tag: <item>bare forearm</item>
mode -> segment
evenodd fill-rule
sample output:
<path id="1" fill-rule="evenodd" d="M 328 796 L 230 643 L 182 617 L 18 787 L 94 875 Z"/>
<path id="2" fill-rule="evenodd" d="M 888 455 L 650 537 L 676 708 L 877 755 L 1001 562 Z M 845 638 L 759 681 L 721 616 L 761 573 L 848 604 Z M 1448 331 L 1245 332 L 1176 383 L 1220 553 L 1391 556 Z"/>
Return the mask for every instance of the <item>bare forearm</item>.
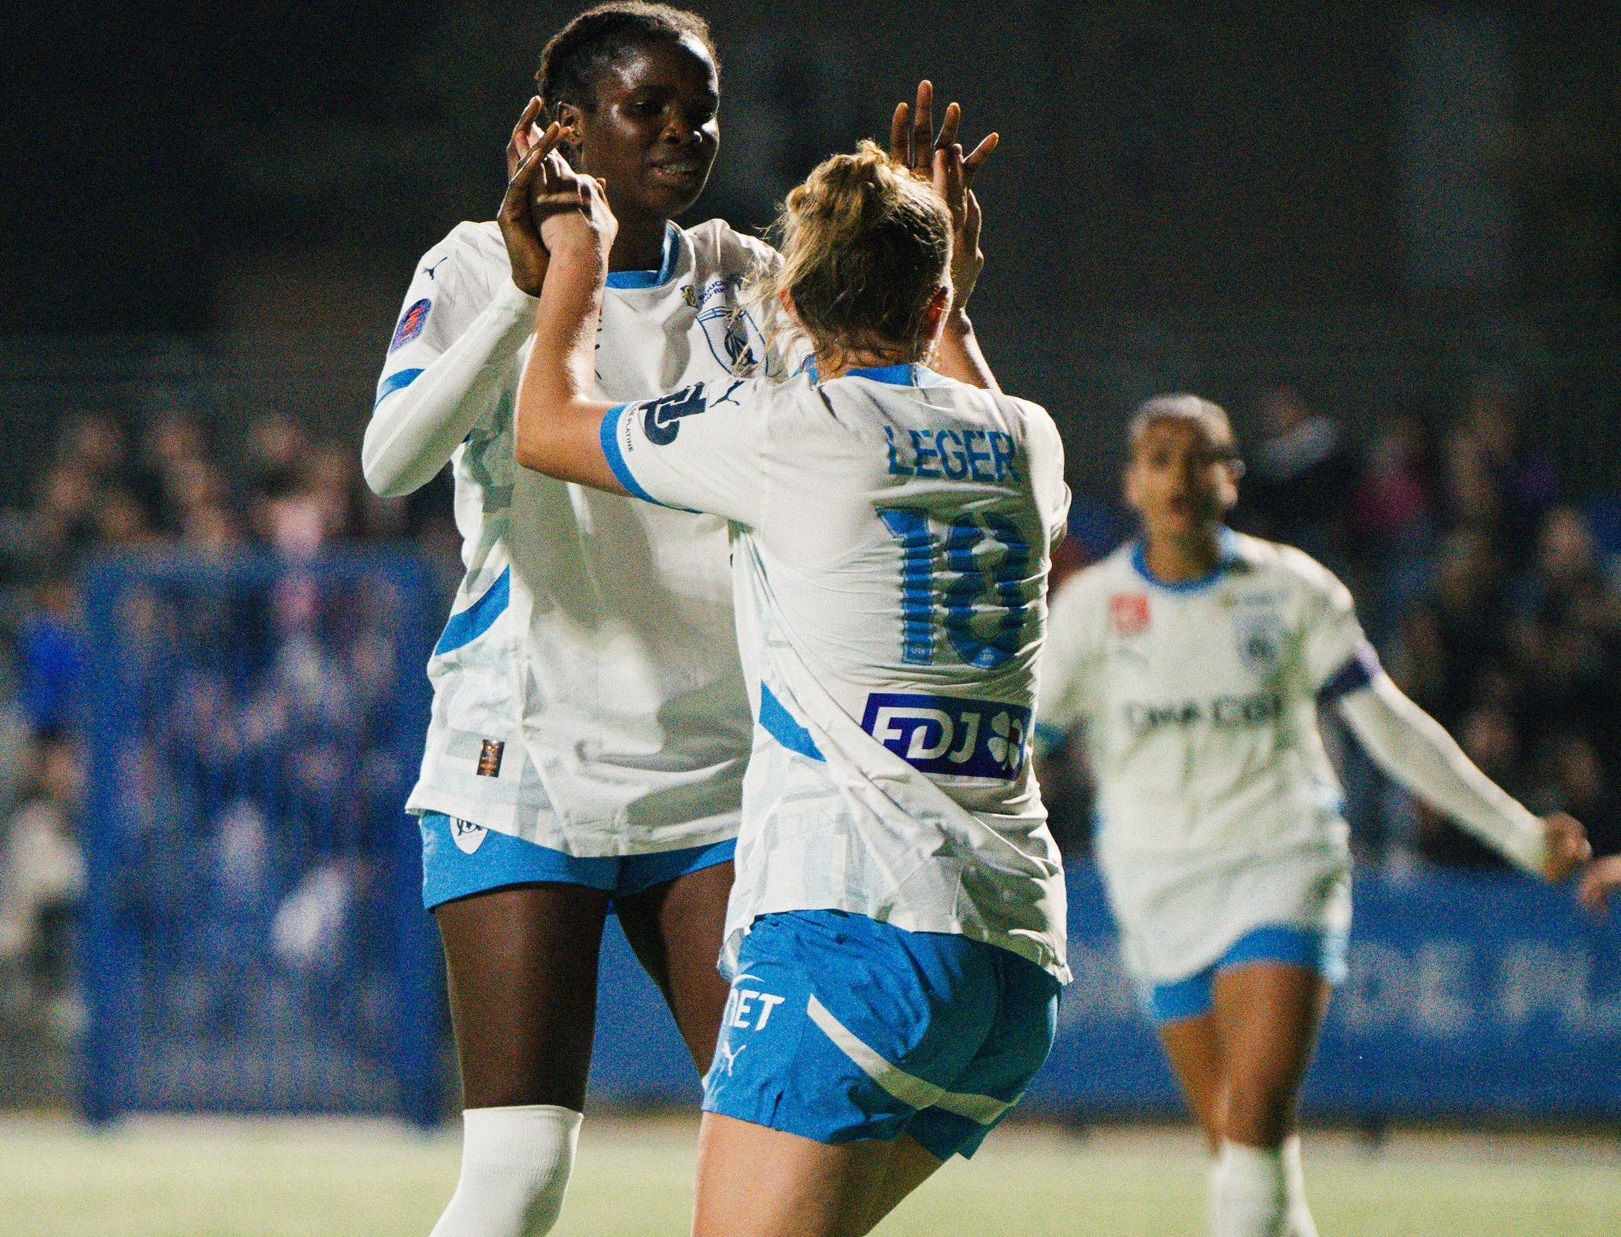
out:
<path id="1" fill-rule="evenodd" d="M 945 376 L 967 384 L 993 391 L 1001 390 L 980 348 L 971 323 L 965 313 L 954 310 L 948 317 L 936 351 L 935 368 Z"/>
<path id="2" fill-rule="evenodd" d="M 606 463 L 598 437 L 603 416 L 613 405 L 595 398 L 595 351 L 601 308 L 604 260 L 596 247 L 580 245 L 553 254 L 535 318 L 535 342 L 519 388 L 515 437 L 516 456 L 520 465 L 562 479 L 622 492 Z"/>

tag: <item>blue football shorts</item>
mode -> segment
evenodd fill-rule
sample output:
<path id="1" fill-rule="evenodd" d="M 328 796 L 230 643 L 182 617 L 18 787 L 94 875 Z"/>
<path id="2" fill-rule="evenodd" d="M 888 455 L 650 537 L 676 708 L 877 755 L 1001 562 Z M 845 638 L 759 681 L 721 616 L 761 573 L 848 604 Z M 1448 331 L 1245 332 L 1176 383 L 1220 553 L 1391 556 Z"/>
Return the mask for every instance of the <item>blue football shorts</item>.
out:
<path id="1" fill-rule="evenodd" d="M 1272 925 L 1255 928 L 1240 938 L 1212 965 L 1181 980 L 1145 987 L 1142 1000 L 1151 1021 L 1160 1024 L 1203 1015 L 1213 1010 L 1214 979 L 1219 972 L 1259 963 L 1272 963 L 1295 966 L 1316 972 L 1334 986 L 1343 983 L 1346 977 L 1348 933 L 1289 925 Z"/>
<path id="2" fill-rule="evenodd" d="M 689 874 L 733 860 L 736 840 L 663 852 L 626 856 L 580 858 L 439 813 L 422 813 L 418 818 L 423 844 L 423 902 L 428 909 L 459 898 L 507 886 L 535 883 L 560 883 L 586 886 L 623 898 Z"/>
<path id="3" fill-rule="evenodd" d="M 1051 1050 L 1060 983 L 1039 966 L 1004 949 L 954 934 L 905 931 L 854 913 L 820 910 L 771 914 L 756 921 L 744 939 L 714 1061 L 705 1079 L 704 1110 L 823 1142 L 892 1141 L 905 1132 L 942 1161 L 957 1153 L 969 1157 L 1020 1098 Z"/>

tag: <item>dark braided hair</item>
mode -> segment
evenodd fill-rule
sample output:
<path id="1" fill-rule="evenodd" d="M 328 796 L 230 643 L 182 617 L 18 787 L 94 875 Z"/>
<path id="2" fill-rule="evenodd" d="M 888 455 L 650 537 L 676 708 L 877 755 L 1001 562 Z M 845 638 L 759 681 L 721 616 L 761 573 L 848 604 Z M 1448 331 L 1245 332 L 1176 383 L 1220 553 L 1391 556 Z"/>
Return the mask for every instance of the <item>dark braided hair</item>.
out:
<path id="1" fill-rule="evenodd" d="M 708 23 L 696 14 L 664 4 L 627 0 L 616 0 L 581 12 L 545 45 L 535 80 L 547 116 L 556 120 L 561 103 L 570 103 L 588 112 L 596 107 L 595 84 L 600 74 L 632 48 L 654 42 L 691 37 L 703 46 L 718 69 L 718 59 Z"/>

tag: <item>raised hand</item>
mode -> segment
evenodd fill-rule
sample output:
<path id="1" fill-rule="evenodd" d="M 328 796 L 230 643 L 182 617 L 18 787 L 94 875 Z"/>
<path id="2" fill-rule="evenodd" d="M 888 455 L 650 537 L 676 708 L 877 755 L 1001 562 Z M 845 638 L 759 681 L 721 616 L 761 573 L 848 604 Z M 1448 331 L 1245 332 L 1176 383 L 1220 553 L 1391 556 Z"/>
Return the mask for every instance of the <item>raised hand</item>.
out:
<path id="1" fill-rule="evenodd" d="M 537 134 L 533 127 L 540 105 L 538 99 L 532 99 L 514 129 L 507 148 L 509 180 L 496 218 L 507 250 L 514 285 L 530 296 L 539 296 L 549 258 L 540 238 L 538 222 L 532 208 L 536 177 L 548 156 L 569 131 L 555 122 Z"/>
<path id="2" fill-rule="evenodd" d="M 932 183 L 950 208 L 954 225 L 952 277 L 955 309 L 963 311 L 985 263 L 979 244 L 982 225 L 981 209 L 972 189 L 974 179 L 999 144 L 999 134 L 992 132 L 966 155 L 957 141 L 961 123 L 961 107 L 955 102 L 948 104 L 938 135 L 933 130 L 933 83 L 923 80 L 918 85 L 915 107 L 901 101 L 892 118 L 890 159 Z"/>
<path id="3" fill-rule="evenodd" d="M 553 253 L 563 245 L 597 246 L 605 262 L 617 232 L 617 221 L 607 203 L 604 182 L 579 172 L 570 166 L 555 149 L 556 141 L 542 149 L 539 145 L 529 155 L 536 165 L 530 175 L 529 209 L 537 231 L 546 250 Z"/>
<path id="4" fill-rule="evenodd" d="M 1592 849 L 1583 826 L 1574 818 L 1564 813 L 1553 813 L 1543 818 L 1547 855 L 1542 873 L 1551 882 L 1560 882 L 1571 876 L 1591 858 Z"/>

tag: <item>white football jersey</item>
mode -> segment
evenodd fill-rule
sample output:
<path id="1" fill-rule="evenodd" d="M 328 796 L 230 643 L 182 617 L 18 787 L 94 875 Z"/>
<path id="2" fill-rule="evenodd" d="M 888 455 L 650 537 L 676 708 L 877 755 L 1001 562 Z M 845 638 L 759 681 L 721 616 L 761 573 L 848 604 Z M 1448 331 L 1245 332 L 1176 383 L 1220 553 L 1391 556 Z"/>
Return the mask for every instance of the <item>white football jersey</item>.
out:
<path id="1" fill-rule="evenodd" d="M 1331 573 L 1297 549 L 1224 532 L 1222 563 L 1209 579 L 1182 585 L 1162 585 L 1148 573 L 1140 543 L 1128 545 L 1068 581 L 1053 598 L 1048 645 L 1042 665 L 1038 714 L 1043 731 L 1065 732 L 1084 720 L 1086 752 L 1098 786 L 1098 851 L 1101 859 L 1153 863 L 1233 849 L 1251 851 L 1324 843 L 1343 850 L 1347 833 L 1340 816 L 1341 793 L 1317 728 L 1318 703 L 1368 683 L 1378 667 L 1355 616 L 1349 592 Z"/>
<path id="2" fill-rule="evenodd" d="M 731 522 L 739 642 L 758 724 L 746 782 L 725 960 L 732 963 L 742 934 L 760 914 L 805 909 L 843 909 L 914 931 L 954 932 L 1004 947 L 1064 978 L 1065 896 L 1061 864 L 1027 760 L 1036 661 L 1046 621 L 1045 588 L 1051 544 L 1062 535 L 1068 507 L 1060 440 L 1049 416 L 1036 405 L 941 378 L 918 366 L 856 371 L 819 385 L 807 374 L 778 385 L 758 380 L 714 381 L 610 411 L 603 423 L 603 448 L 625 488 L 654 502 L 711 512 Z"/>
<path id="3" fill-rule="evenodd" d="M 735 835 L 751 725 L 733 625 L 726 527 L 717 517 L 673 511 L 557 481 L 517 466 L 512 439 L 516 390 L 531 343 L 535 301 L 515 288 L 498 226 L 492 222 L 461 224 L 418 265 L 381 379 L 374 418 L 410 418 L 416 394 L 432 388 L 433 364 L 465 336 L 487 341 L 460 401 L 474 401 L 469 431 L 451 458 L 466 574 L 429 666 L 435 700 L 422 768 L 407 809 L 442 812 L 579 856 L 634 854 L 708 844 Z M 597 356 L 599 397 L 612 400 L 643 398 L 691 382 L 779 371 L 743 298 L 742 287 L 779 260 L 770 248 L 714 220 L 687 231 L 670 227 L 663 270 L 610 275 Z"/>

